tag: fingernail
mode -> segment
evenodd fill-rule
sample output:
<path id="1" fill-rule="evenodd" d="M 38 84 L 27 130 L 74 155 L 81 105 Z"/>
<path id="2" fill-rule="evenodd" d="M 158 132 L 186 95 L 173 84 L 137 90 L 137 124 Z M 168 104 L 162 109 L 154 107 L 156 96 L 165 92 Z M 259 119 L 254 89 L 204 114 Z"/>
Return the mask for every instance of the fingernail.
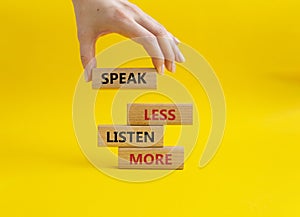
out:
<path id="1" fill-rule="evenodd" d="M 88 64 L 85 69 L 84 72 L 84 77 L 86 82 L 88 82 L 92 79 L 91 78 L 92 69 L 90 64 Z"/>
<path id="2" fill-rule="evenodd" d="M 164 65 L 163 63 L 159 69 L 158 67 L 158 73 L 162 75 L 164 74 Z"/>
<path id="3" fill-rule="evenodd" d="M 176 67 L 175 62 L 172 62 L 171 67 L 171 72 L 175 73 L 174 72 L 176 71 Z"/>
<path id="4" fill-rule="evenodd" d="M 88 73 L 86 68 L 84 71 L 84 78 L 87 83 L 88 81 Z"/>
<path id="5" fill-rule="evenodd" d="M 174 36 L 174 38 L 176 42 L 177 43 L 181 43 L 181 42 L 178 38 Z"/>
<path id="6" fill-rule="evenodd" d="M 92 59 L 91 59 L 89 63 L 86 66 L 84 72 L 84 77 L 86 82 L 88 82 L 92 80 L 92 72 L 93 68 L 96 68 L 97 64 L 96 59 L 94 58 Z"/>
<path id="7" fill-rule="evenodd" d="M 185 59 L 182 53 L 180 51 L 179 54 L 179 61 L 181 62 L 185 62 Z"/>

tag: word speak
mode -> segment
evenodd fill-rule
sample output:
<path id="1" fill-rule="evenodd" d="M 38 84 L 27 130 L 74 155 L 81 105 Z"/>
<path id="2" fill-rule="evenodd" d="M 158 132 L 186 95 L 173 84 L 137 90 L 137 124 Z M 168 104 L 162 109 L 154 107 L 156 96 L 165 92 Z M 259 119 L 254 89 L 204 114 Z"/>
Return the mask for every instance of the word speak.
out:
<path id="1" fill-rule="evenodd" d="M 106 89 L 116 89 L 120 88 L 133 89 L 156 89 L 157 81 L 157 74 L 156 69 L 152 68 L 114 68 L 116 69 L 110 68 L 96 68 L 92 70 L 92 87 L 95 89 L 103 88 Z"/>

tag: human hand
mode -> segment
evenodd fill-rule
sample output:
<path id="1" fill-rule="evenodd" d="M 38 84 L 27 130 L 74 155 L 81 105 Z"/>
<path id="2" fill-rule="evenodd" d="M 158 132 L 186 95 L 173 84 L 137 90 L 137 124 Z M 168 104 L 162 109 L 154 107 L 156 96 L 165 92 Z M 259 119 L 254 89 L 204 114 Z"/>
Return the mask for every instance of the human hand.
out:
<path id="1" fill-rule="evenodd" d="M 85 77 L 86 81 L 91 81 L 91 69 L 96 66 L 95 53 L 95 44 L 98 38 L 106 34 L 113 33 L 117 33 L 129 38 L 142 45 L 151 57 L 154 66 L 160 74 L 164 74 L 164 65 L 171 72 L 175 72 L 175 61 L 180 62 L 184 62 L 185 60 L 178 47 L 179 40 L 170 33 L 160 24 L 155 20 L 144 12 L 137 6 L 125 0 L 73 0 L 73 3 L 76 16 L 77 26 L 77 33 L 80 46 L 80 52 L 82 64 L 85 69 Z"/>

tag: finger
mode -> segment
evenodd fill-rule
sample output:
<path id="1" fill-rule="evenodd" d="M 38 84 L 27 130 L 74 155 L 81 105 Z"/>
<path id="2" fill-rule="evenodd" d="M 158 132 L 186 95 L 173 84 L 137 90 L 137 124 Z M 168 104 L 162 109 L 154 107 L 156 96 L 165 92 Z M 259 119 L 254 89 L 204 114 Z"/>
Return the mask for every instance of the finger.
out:
<path id="1" fill-rule="evenodd" d="M 168 36 L 173 40 L 170 42 L 172 46 L 173 51 L 175 55 L 175 58 L 176 62 L 183 63 L 181 62 L 185 62 L 185 59 L 183 55 L 177 45 L 180 43 L 181 43 L 176 37 L 171 34 L 173 33 L 168 32 Z"/>
<path id="2" fill-rule="evenodd" d="M 162 51 L 166 60 L 165 63 L 168 70 L 174 72 L 175 70 L 175 65 L 174 61 L 176 57 L 181 57 L 179 49 L 177 49 L 173 48 L 175 39 L 164 27 L 151 17 L 143 12 L 141 11 L 136 19 L 139 24 L 141 25 L 157 37 Z"/>
<path id="3" fill-rule="evenodd" d="M 171 42 L 171 43 L 173 51 L 175 55 L 175 58 L 176 62 L 183 63 L 181 62 L 185 62 L 185 59 L 183 55 L 178 47 L 174 41 Z"/>
<path id="4" fill-rule="evenodd" d="M 176 58 L 169 40 L 168 39 L 168 33 L 165 29 L 165 28 L 152 18 L 146 14 L 144 12 L 140 11 L 139 15 L 136 19 L 137 22 L 146 29 L 154 35 L 156 36 L 161 49 L 164 55 L 166 68 L 170 71 L 174 71 L 175 69 L 174 59 Z"/>
<path id="5" fill-rule="evenodd" d="M 180 44 L 182 42 L 177 38 L 172 34 L 173 33 L 168 32 L 169 37 L 173 39 L 176 45 Z"/>
<path id="6" fill-rule="evenodd" d="M 175 61 L 175 55 L 172 46 L 168 37 L 159 37 L 161 36 L 157 37 L 158 42 L 161 49 L 164 55 L 165 63 L 167 69 L 172 72 L 175 72 L 175 64 L 174 59 Z"/>
<path id="7" fill-rule="evenodd" d="M 121 27 L 118 31 L 118 33 L 125 36 L 130 38 L 143 46 L 152 59 L 153 64 L 159 73 L 162 74 L 164 73 L 164 56 L 161 50 L 157 40 L 155 36 L 143 27 L 137 23 L 133 20 L 131 21 L 123 21 Z"/>
<path id="8" fill-rule="evenodd" d="M 85 79 L 87 82 L 92 80 L 92 68 L 95 68 L 96 66 L 95 53 L 95 41 L 87 38 L 82 38 L 84 39 L 79 39 L 80 47 L 80 49 L 81 61 L 84 68 L 84 73 Z"/>
<path id="9" fill-rule="evenodd" d="M 173 51 L 175 55 L 175 60 L 180 63 L 185 62 L 185 59 L 182 53 L 178 47 L 177 44 L 178 46 L 181 42 L 174 36 L 173 35 L 172 33 L 168 32 L 168 35 L 171 40 L 170 43 L 172 47 Z"/>

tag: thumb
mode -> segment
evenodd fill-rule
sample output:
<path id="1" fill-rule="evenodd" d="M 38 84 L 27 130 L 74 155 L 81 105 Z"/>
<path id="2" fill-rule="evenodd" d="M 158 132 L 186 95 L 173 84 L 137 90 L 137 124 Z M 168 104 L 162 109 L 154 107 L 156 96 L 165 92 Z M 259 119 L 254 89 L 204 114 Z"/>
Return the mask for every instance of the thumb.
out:
<path id="1" fill-rule="evenodd" d="M 85 79 L 87 82 L 92 80 L 92 69 L 96 67 L 95 50 L 95 42 L 94 40 L 85 38 L 86 39 L 79 39 L 80 47 L 80 49 L 81 61 L 84 68 L 84 73 Z"/>

